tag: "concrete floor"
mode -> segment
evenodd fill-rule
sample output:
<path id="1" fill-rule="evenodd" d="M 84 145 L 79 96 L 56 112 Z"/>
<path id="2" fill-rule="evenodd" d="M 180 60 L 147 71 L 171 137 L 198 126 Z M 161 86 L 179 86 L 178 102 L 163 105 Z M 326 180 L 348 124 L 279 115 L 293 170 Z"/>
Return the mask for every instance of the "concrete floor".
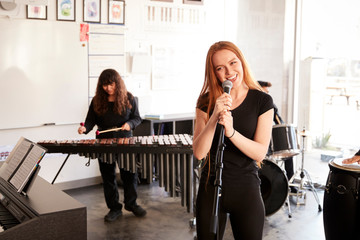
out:
<path id="1" fill-rule="evenodd" d="M 136 240 L 134 239 L 180 240 L 193 239 L 196 234 L 195 228 L 191 228 L 189 222 L 193 218 L 193 214 L 186 211 L 186 207 L 182 207 L 179 198 L 171 198 L 162 188 L 158 187 L 158 183 L 155 182 L 149 185 L 144 183 L 138 186 L 138 203 L 147 210 L 147 215 L 143 218 L 137 218 L 131 213 L 124 210 L 122 215 L 119 219 L 112 223 L 104 223 L 104 216 L 108 211 L 105 204 L 101 185 L 97 185 L 83 188 L 65 191 L 71 196 L 87 206 L 87 218 L 88 240 L 109 239 Z M 286 205 L 270 216 L 266 217 L 263 235 L 264 240 L 276 239 L 283 240 L 301 240 L 305 239 L 314 240 L 321 240 L 325 239 L 324 235 L 323 220 L 323 212 L 318 210 L 318 205 L 312 191 L 306 189 L 306 202 L 302 205 L 297 204 L 296 199 L 292 195 L 290 198 L 290 204 L 292 215 L 290 219 L 288 215 L 288 209 Z M 321 206 L 323 205 L 324 186 L 328 172 L 327 162 L 321 161 L 319 152 L 306 153 L 305 168 L 309 173 L 316 187 Z M 224 240 L 234 239 L 228 222 Z M 123 194 L 122 189 L 120 187 L 120 195 L 122 200 Z"/>
<path id="2" fill-rule="evenodd" d="M 87 206 L 87 218 L 88 240 L 109 239 L 133 240 L 137 239 L 178 240 L 193 239 L 196 234 L 195 228 L 190 228 L 189 221 L 193 216 L 191 213 L 187 213 L 186 208 L 182 207 L 179 200 L 166 196 L 167 194 L 155 184 L 151 185 L 143 185 L 139 186 L 139 198 L 138 203 L 147 210 L 147 215 L 143 218 L 137 218 L 131 213 L 124 210 L 123 215 L 119 219 L 112 223 L 108 223 L 104 222 L 103 218 L 107 211 L 103 197 L 102 189 L 101 185 L 93 186 L 75 190 L 67 191 L 70 195 Z M 291 201 L 292 218 L 288 218 L 288 211 L 285 205 L 279 211 L 268 217 L 266 216 L 263 239 L 266 240 L 274 239 L 289 240 L 301 240 L 305 239 L 314 240 L 320 240 L 325 239 L 323 227 L 322 212 L 318 212 L 318 207 L 312 192 L 308 191 L 305 205 L 296 205 L 296 201 Z M 228 222 L 224 240 L 234 239 Z M 319 191 L 318 195 L 321 200 L 323 199 L 323 191 Z"/>

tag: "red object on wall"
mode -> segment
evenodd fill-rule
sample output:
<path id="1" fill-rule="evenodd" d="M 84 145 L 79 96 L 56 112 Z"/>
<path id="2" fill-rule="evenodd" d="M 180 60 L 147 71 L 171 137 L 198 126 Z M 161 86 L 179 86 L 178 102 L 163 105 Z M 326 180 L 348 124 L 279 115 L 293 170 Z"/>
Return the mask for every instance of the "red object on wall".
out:
<path id="1" fill-rule="evenodd" d="M 81 42 L 88 41 L 89 39 L 89 34 L 88 36 L 89 28 L 89 24 L 80 24 L 80 40 Z"/>

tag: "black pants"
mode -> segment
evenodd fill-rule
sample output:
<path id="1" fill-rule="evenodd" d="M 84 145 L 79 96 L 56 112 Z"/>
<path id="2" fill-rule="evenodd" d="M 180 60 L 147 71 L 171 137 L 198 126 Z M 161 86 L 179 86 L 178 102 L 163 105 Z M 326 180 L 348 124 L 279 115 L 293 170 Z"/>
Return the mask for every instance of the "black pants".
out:
<path id="1" fill-rule="evenodd" d="M 219 239 L 222 239 L 225 231 L 227 219 L 227 213 L 229 217 L 232 228 L 234 239 L 239 240 L 258 240 L 262 239 L 265 214 L 264 207 L 260 191 L 260 186 L 255 184 L 251 185 L 229 186 L 223 186 L 222 193 L 219 203 L 219 229 L 217 232 L 219 235 Z M 200 181 L 196 205 L 197 236 L 198 240 L 216 240 L 217 236 L 211 233 L 210 228 L 210 224 L 212 216 L 212 212 L 215 188 L 213 185 L 213 179 L 210 179 L 206 186 L 206 178 L 202 177 Z"/>
<path id="2" fill-rule="evenodd" d="M 284 165 L 286 173 L 286 175 L 289 181 L 294 174 L 293 157 L 290 157 L 288 158 L 281 159 L 284 161 Z"/>
<path id="3" fill-rule="evenodd" d="M 114 163 L 110 164 L 99 161 L 99 165 L 102 178 L 103 182 L 103 186 L 104 194 L 107 206 L 109 209 L 114 210 L 121 209 L 122 205 L 119 201 L 119 195 L 116 178 L 116 164 Z M 123 183 L 124 193 L 124 202 L 125 206 L 131 207 L 136 205 L 137 193 L 136 191 L 137 187 L 137 173 L 134 173 L 120 169 L 121 179 Z"/>

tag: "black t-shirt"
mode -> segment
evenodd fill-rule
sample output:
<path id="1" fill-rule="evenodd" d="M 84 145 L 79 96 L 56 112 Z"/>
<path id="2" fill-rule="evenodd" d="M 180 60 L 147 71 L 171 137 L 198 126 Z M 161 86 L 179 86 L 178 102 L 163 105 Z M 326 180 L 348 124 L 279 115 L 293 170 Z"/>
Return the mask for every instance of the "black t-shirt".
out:
<path id="1" fill-rule="evenodd" d="M 99 115 L 94 111 L 93 100 L 91 103 L 87 115 L 85 122 L 85 126 L 87 130 L 85 133 L 86 134 L 92 130 L 95 125 L 97 125 L 99 131 L 114 128 L 118 128 L 122 126 L 126 121 L 130 126 L 131 130 L 135 129 L 141 122 L 142 120 L 140 116 L 136 100 L 129 92 L 128 95 L 132 108 L 126 110 L 126 113 L 121 115 L 113 111 L 114 106 L 114 102 L 108 102 L 108 111 L 103 115 Z M 114 131 L 112 132 L 108 132 L 100 134 L 95 138 L 115 138 L 128 137 L 132 136 L 132 131 Z"/>
<path id="2" fill-rule="evenodd" d="M 236 108 L 232 110 L 233 124 L 234 129 L 246 137 L 253 140 L 258 122 L 258 117 L 269 110 L 273 108 L 273 101 L 271 96 L 263 92 L 256 90 L 249 90 L 247 95 L 243 102 Z M 223 172 L 222 176 L 223 184 L 251 183 L 260 184 L 260 182 L 257 174 L 258 168 L 255 161 L 244 154 L 236 147 L 233 144 L 226 136 L 224 142 L 226 146 L 223 153 Z M 211 175 L 215 174 L 214 164 L 220 133 L 220 125 L 217 125 L 210 152 L 211 166 Z M 208 166 L 204 166 L 203 176 L 207 176 L 208 170 Z M 207 112 L 204 107 L 202 111 Z"/>

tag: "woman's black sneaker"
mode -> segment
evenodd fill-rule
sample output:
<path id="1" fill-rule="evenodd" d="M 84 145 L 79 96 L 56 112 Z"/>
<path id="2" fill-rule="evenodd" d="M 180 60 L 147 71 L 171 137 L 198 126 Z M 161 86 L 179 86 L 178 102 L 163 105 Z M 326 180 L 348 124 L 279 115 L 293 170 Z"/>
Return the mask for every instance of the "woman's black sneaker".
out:
<path id="1" fill-rule="evenodd" d="M 115 221 L 118 217 L 122 215 L 122 210 L 120 209 L 118 210 L 110 210 L 108 214 L 104 217 L 104 220 L 107 222 L 111 222 Z"/>
<path id="2" fill-rule="evenodd" d="M 125 208 L 127 211 L 131 211 L 136 217 L 143 217 L 145 216 L 147 212 L 142 207 L 138 205 L 133 205 L 135 206 L 125 206 Z"/>

